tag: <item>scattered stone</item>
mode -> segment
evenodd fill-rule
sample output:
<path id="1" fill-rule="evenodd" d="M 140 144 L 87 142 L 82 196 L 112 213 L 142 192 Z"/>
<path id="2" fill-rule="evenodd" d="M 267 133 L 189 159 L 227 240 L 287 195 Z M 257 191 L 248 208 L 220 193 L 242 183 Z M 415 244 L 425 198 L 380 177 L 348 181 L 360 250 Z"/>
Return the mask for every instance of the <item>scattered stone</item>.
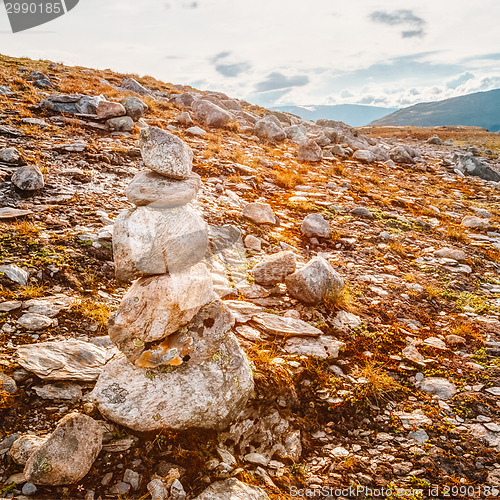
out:
<path id="1" fill-rule="evenodd" d="M 184 489 L 182 485 L 178 479 L 175 479 L 170 488 L 170 499 L 168 500 L 185 500 L 186 498 L 186 494 Z"/>
<path id="2" fill-rule="evenodd" d="M 69 382 L 63 382 L 56 384 L 47 384 L 43 386 L 34 386 L 33 389 L 40 398 L 51 400 L 62 400 L 79 401 L 82 397 L 82 388 L 77 384 Z"/>
<path id="3" fill-rule="evenodd" d="M 201 128 L 197 126 L 193 126 L 186 129 L 186 133 L 190 135 L 201 137 L 206 136 L 207 134 L 207 132 Z"/>
<path id="4" fill-rule="evenodd" d="M 268 313 L 260 313 L 252 317 L 252 322 L 267 333 L 272 335 L 287 336 L 308 336 L 317 337 L 322 334 L 321 330 L 310 325 L 304 321 L 288 317 L 284 317 Z"/>
<path id="5" fill-rule="evenodd" d="M 120 116 L 122 117 L 111 118 L 106 121 L 106 125 L 111 131 L 122 132 L 131 132 L 134 126 L 134 122 L 132 118 L 128 116 Z"/>
<path id="6" fill-rule="evenodd" d="M 441 139 L 440 139 L 438 135 L 433 135 L 433 136 L 428 139 L 427 139 L 426 143 L 434 145 L 443 145 L 444 143 L 445 142 Z"/>
<path id="7" fill-rule="evenodd" d="M 450 248 L 442 248 L 444 249 L 436 250 L 433 255 L 438 258 L 445 258 L 452 259 L 458 261 L 465 261 L 467 257 L 466 253 L 461 250 L 458 250 Z"/>
<path id="8" fill-rule="evenodd" d="M 255 122 L 254 132 L 256 136 L 267 141 L 272 142 L 280 142 L 286 140 L 286 133 L 278 119 L 274 115 L 269 115 Z"/>
<path id="9" fill-rule="evenodd" d="M 412 164 L 416 163 L 415 162 L 412 156 L 408 153 L 407 149 L 401 146 L 397 146 L 391 150 L 390 155 L 391 160 L 392 160 L 397 163 Z"/>
<path id="10" fill-rule="evenodd" d="M 352 158 L 359 161 L 363 163 L 372 163 L 376 161 L 376 157 L 373 152 L 372 152 L 368 150 L 364 150 L 360 149 L 360 150 L 355 151 L 352 156 Z"/>
<path id="11" fill-rule="evenodd" d="M 260 252 L 262 249 L 262 241 L 258 238 L 252 235 L 247 235 L 245 238 L 244 243 L 245 247 L 250 250 L 257 252 Z"/>
<path id="12" fill-rule="evenodd" d="M 243 210 L 241 215 L 245 218 L 256 224 L 268 224 L 272 225 L 276 224 L 276 218 L 270 205 L 266 203 L 260 203 L 250 203 L 245 206 Z"/>
<path id="13" fill-rule="evenodd" d="M 462 220 L 461 225 L 464 227 L 474 229 L 487 229 L 490 227 L 490 223 L 488 219 L 482 219 L 478 217 L 474 216 L 465 216 Z"/>
<path id="14" fill-rule="evenodd" d="M 31 210 L 25 210 L 17 209 L 9 207 L 4 207 L 0 208 L 0 219 L 10 219 L 19 217 L 23 217 L 29 215 L 33 213 Z"/>
<path id="15" fill-rule="evenodd" d="M 79 340 L 66 340 L 68 341 L 48 342 L 20 346 L 17 350 L 20 365 L 27 370 L 34 373 L 39 377 L 45 380 L 54 380 L 95 381 L 99 375 L 103 366 L 113 354 L 113 351 Z"/>
<path id="16" fill-rule="evenodd" d="M 362 325 L 363 322 L 360 317 L 346 311 L 339 311 L 334 318 L 331 323 L 335 328 L 342 330 L 347 329 L 345 328 L 353 329 L 357 328 Z"/>
<path id="17" fill-rule="evenodd" d="M 475 157 L 471 151 L 465 154 L 456 153 L 453 158 L 453 161 L 456 165 L 457 172 L 461 172 L 465 175 L 478 177 L 488 181 L 500 182 L 500 173 L 493 169 L 479 158 Z"/>
<path id="18" fill-rule="evenodd" d="M 136 491 L 139 489 L 141 480 L 141 475 L 138 473 L 130 469 L 126 469 L 124 473 L 123 480 L 123 482 L 127 483 L 131 486 L 134 491 Z"/>
<path id="19" fill-rule="evenodd" d="M 285 281 L 289 293 L 296 299 L 308 305 L 314 305 L 319 303 L 326 298 L 332 299 L 341 294 L 345 286 L 344 282 L 340 276 L 330 265 L 326 260 L 321 257 L 315 257 L 307 264 L 302 268 L 287 277 Z"/>
<path id="20" fill-rule="evenodd" d="M 142 118 L 148 109 L 148 107 L 142 100 L 135 96 L 129 96 L 131 97 L 124 98 L 121 102 L 126 112 L 126 115 L 130 117 L 135 121 L 137 121 Z"/>
<path id="21" fill-rule="evenodd" d="M 417 388 L 422 391 L 428 394 L 437 396 L 441 399 L 446 401 L 453 398 L 457 391 L 455 385 L 449 381 L 445 378 L 435 377 L 427 377 L 417 384 Z"/>
<path id="22" fill-rule="evenodd" d="M 43 175 L 38 167 L 33 165 L 27 165 L 25 166 L 18 167 L 12 175 L 11 180 L 14 185 L 20 189 L 24 191 L 33 191 L 38 190 L 43 188 L 45 184 L 44 180 Z"/>
<path id="23" fill-rule="evenodd" d="M 20 159 L 20 155 L 18 151 L 15 147 L 8 147 L 10 148 L 0 149 L 0 161 L 8 163 L 12 163 L 16 164 L 18 163 Z"/>
<path id="24" fill-rule="evenodd" d="M 296 258 L 294 253 L 290 251 L 283 251 L 267 256 L 252 269 L 251 273 L 256 282 L 262 285 L 275 285 L 278 283 L 283 282 L 288 275 L 296 271 Z"/>
<path id="25" fill-rule="evenodd" d="M 49 437 L 47 436 L 42 437 L 30 434 L 19 436 L 12 445 L 10 449 L 9 454 L 12 459 L 16 464 L 25 466 L 27 462 L 30 457 Z"/>
<path id="26" fill-rule="evenodd" d="M 147 489 L 151 495 L 152 500 L 169 500 L 169 492 L 161 479 L 154 479 L 147 484 Z"/>
<path id="27" fill-rule="evenodd" d="M 317 338 L 299 337 L 294 337 L 286 339 L 284 346 L 285 351 L 291 354 L 310 356 L 322 359 L 333 358 L 337 358 L 340 349 L 344 347 L 345 343 L 334 339 L 325 335 L 321 335 Z"/>
<path id="28" fill-rule="evenodd" d="M 298 160 L 301 161 L 319 162 L 322 161 L 322 151 L 320 146 L 312 139 L 306 138 L 299 143 L 298 150 Z"/>
<path id="29" fill-rule="evenodd" d="M 148 206 L 151 208 L 167 208 L 189 204 L 195 198 L 201 186 L 201 179 L 198 175 L 193 173 L 186 179 L 181 181 L 170 179 L 162 175 L 152 171 L 142 171 L 136 175 L 127 188 L 126 195 L 129 201 L 137 206 Z"/>
<path id="30" fill-rule="evenodd" d="M 4 274 L 8 278 L 12 281 L 22 286 L 26 286 L 28 282 L 29 277 L 29 273 L 16 265 L 12 264 L 8 265 L 0 265 L 0 273 Z"/>
<path id="31" fill-rule="evenodd" d="M 18 325 L 31 331 L 36 331 L 48 328 L 52 325 L 52 319 L 44 315 L 33 313 L 24 313 L 17 321 Z"/>
<path id="32" fill-rule="evenodd" d="M 148 89 L 134 79 L 133 78 L 129 78 L 123 80 L 120 86 L 123 89 L 131 91 L 141 95 L 150 95 L 151 93 Z"/>
<path id="33" fill-rule="evenodd" d="M 231 478 L 224 481 L 220 481 L 213 483 L 205 490 L 193 500 L 269 500 L 269 498 L 265 491 L 258 487 L 248 485 L 234 478 Z"/>
<path id="34" fill-rule="evenodd" d="M 221 128 L 226 126 L 231 121 L 232 117 L 230 113 L 213 103 L 205 99 L 201 99 L 195 102 L 194 102 L 192 107 L 194 114 L 194 116 L 197 121 L 205 123 L 209 127 Z"/>
<path id="35" fill-rule="evenodd" d="M 14 93 L 8 87 L 4 86 L 0 86 L 0 95 L 11 95 Z"/>
<path id="36" fill-rule="evenodd" d="M 176 179 L 186 179 L 191 175 L 193 155 L 193 152 L 190 147 L 177 137 L 157 127 L 150 127 L 141 130 L 140 139 L 140 146 L 143 160 L 145 165 L 152 170 L 160 174 Z"/>
<path id="37" fill-rule="evenodd" d="M 118 117 L 125 115 L 126 113 L 125 107 L 120 103 L 103 100 L 99 102 L 97 106 L 96 113 L 98 119 L 107 119 L 111 118 Z"/>
<path id="38" fill-rule="evenodd" d="M 350 215 L 362 218 L 373 219 L 374 215 L 365 207 L 360 206 L 358 207 L 353 208 L 355 209 L 350 210 Z"/>
<path id="39" fill-rule="evenodd" d="M 416 441 L 420 444 L 424 444 L 428 439 L 429 441 L 429 436 L 426 432 L 426 431 L 422 429 L 418 429 L 408 434 L 408 438 Z"/>
<path id="40" fill-rule="evenodd" d="M 301 228 L 301 232 L 307 237 L 326 238 L 332 238 L 332 231 L 329 223 L 324 218 L 321 214 L 314 213 L 310 214 L 304 218 Z"/>
<path id="41" fill-rule="evenodd" d="M 76 483 L 82 479 L 89 471 L 102 448 L 102 431 L 100 425 L 90 417 L 79 413 L 72 413 L 63 417 L 50 437 L 29 458 L 24 470 L 25 477 L 28 481 L 38 485 L 63 485 Z"/>

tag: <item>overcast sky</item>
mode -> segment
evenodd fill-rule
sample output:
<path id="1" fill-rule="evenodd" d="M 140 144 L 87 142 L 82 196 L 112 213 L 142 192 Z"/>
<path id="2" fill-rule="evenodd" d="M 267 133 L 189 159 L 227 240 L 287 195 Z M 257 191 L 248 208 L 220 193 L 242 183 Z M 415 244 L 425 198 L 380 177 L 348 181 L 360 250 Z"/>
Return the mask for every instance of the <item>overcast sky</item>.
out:
<path id="1" fill-rule="evenodd" d="M 440 99 L 500 87 L 500 0 L 352 0 L 348 1 L 320 0 L 80 0 L 79 4 L 64 16 L 38 28 L 15 34 L 11 32 L 4 6 L 0 4 L 0 53 L 46 59 L 65 63 L 149 75 L 172 83 L 189 84 L 200 89 L 219 90 L 264 106 L 291 104 L 304 105 L 351 103 L 402 107 L 418 102 Z"/>

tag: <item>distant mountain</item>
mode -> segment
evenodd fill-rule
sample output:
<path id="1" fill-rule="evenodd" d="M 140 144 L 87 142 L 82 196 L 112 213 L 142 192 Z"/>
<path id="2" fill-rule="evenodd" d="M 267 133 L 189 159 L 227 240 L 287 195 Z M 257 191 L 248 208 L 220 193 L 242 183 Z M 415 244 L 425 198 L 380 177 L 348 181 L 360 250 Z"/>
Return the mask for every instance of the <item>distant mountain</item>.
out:
<path id="1" fill-rule="evenodd" d="M 373 121 L 370 125 L 408 125 L 425 127 L 450 125 L 477 126 L 485 128 L 491 132 L 500 132 L 500 89 L 470 94 L 440 101 L 421 103 L 405 108 Z"/>
<path id="2" fill-rule="evenodd" d="M 367 125 L 372 121 L 382 117 L 397 110 L 399 108 L 389 108 L 350 104 L 345 104 L 341 105 L 293 106 L 278 106 L 271 109 L 292 113 L 304 119 L 315 121 L 319 119 L 330 119 L 343 122 L 354 127 Z"/>

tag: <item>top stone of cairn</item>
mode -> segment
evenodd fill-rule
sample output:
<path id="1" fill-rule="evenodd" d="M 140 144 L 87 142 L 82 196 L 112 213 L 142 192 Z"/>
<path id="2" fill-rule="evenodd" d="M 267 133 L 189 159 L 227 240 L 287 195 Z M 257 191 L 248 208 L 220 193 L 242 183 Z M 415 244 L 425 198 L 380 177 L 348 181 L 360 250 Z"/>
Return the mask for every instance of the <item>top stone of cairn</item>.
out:
<path id="1" fill-rule="evenodd" d="M 140 141 L 140 147 L 144 164 L 150 169 L 167 177 L 175 179 L 186 179 L 191 175 L 192 167 L 193 153 L 190 147 L 177 137 L 157 127 L 151 127 L 141 130 Z"/>

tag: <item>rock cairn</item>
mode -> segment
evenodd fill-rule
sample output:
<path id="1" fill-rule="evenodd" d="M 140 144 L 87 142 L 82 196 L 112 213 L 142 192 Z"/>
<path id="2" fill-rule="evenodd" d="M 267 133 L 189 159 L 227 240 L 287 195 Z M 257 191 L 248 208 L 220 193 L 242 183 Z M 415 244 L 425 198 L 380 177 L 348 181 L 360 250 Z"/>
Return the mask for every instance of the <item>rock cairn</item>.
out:
<path id="1" fill-rule="evenodd" d="M 109 323 L 109 336 L 124 355 L 109 362 L 104 368 L 91 395 L 103 415 L 113 421 L 138 431 L 149 431 L 165 428 L 175 429 L 200 428 L 223 429 L 242 411 L 253 390 L 253 378 L 247 359 L 231 330 L 234 324 L 233 316 L 214 292 L 212 279 L 203 261 L 208 248 L 208 228 L 198 212 L 189 204 L 196 196 L 201 184 L 200 176 L 192 173 L 193 151 L 179 138 L 156 127 L 141 130 L 141 154 L 147 170 L 137 174 L 125 192 L 135 207 L 121 213 L 114 224 L 113 245 L 117 279 L 123 283 L 135 280 Z"/>

